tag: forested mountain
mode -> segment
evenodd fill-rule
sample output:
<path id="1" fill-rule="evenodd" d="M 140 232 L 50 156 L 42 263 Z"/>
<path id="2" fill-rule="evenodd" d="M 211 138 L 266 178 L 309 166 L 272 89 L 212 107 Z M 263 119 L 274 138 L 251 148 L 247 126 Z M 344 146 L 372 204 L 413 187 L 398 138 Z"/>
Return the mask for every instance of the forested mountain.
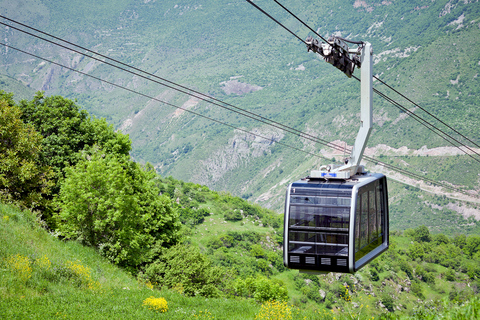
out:
<path id="1" fill-rule="evenodd" d="M 0 1 L 2 15 L 168 80 L 209 95 L 235 106 L 327 140 L 352 146 L 359 126 L 359 84 L 306 50 L 302 43 L 246 1 L 111 1 L 104 3 L 94 1 L 20 0 Z M 286 184 L 307 175 L 311 169 L 341 159 L 344 155 L 321 145 L 255 121 L 201 100 L 84 56 L 53 44 L 25 34 L 13 28 L 27 29 L 3 18 L 2 37 L 5 46 L 0 46 L 0 73 L 9 79 L 2 84 L 6 90 L 15 92 L 17 98 L 27 97 L 11 84 L 21 82 L 33 91 L 42 90 L 48 95 L 59 94 L 71 98 L 92 114 L 104 118 L 132 139 L 131 156 L 140 163 L 151 162 L 161 175 L 207 185 L 215 190 L 224 190 L 271 208 L 281 211 Z M 478 152 L 480 120 L 478 108 L 480 60 L 480 4 L 476 1 L 318 1 L 294 0 L 284 4 L 297 16 L 323 36 L 337 35 L 354 40 L 369 41 L 373 44 L 375 59 L 374 72 L 379 78 L 470 139 L 465 140 L 417 107 L 376 81 L 375 88 Z M 386 163 L 462 189 L 462 193 L 430 185 L 372 163 L 366 163 L 367 169 L 386 173 L 389 178 L 392 230 L 414 228 L 425 223 L 433 232 L 454 233 L 478 233 L 480 214 L 478 207 L 479 156 L 469 157 L 384 99 L 376 96 L 374 102 L 374 128 L 366 153 Z M 262 0 L 254 2 L 303 39 L 312 33 L 273 1 Z M 17 51 L 15 47 L 85 73 L 80 74 Z M 325 156 L 328 160 L 314 157 L 283 145 Z M 158 99 L 199 114 L 195 115 L 161 103 Z M 55 43 L 59 40 L 30 31 Z M 201 117 L 213 118 L 237 129 Z M 144 96 L 114 86 L 116 85 L 138 92 Z M 100 82 L 86 74 L 111 82 Z"/>

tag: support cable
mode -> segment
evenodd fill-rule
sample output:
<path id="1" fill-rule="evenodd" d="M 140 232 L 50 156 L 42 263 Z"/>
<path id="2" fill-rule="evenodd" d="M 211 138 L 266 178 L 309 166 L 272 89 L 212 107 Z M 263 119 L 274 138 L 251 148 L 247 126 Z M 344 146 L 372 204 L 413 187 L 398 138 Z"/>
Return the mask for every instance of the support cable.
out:
<path id="1" fill-rule="evenodd" d="M 159 99 L 139 92 L 114 83 L 72 68 L 34 54 L 0 42 L 0 45 L 31 56 L 58 66 L 75 72 L 91 78 L 130 92 L 164 104 L 187 112 L 199 117 L 218 123 L 254 136 L 257 136 L 264 139 L 306 154 L 312 156 L 328 160 L 326 157 L 306 151 L 296 147 L 277 141 L 274 139 L 251 132 L 247 130 L 239 128 L 219 120 L 214 119 L 191 110 L 177 106 L 168 102 Z M 416 179 L 419 179 L 429 183 L 449 189 L 456 192 L 465 193 L 460 189 L 456 188 L 447 184 L 439 182 L 402 169 L 367 156 L 364 156 L 364 158 L 374 163 Z"/>
<path id="2" fill-rule="evenodd" d="M 286 27 L 277 20 L 270 15 L 250 0 L 245 0 L 248 2 L 264 14 L 268 17 L 274 21 L 283 28 L 294 36 L 303 43 L 306 44 L 305 40 L 302 39 L 293 32 Z"/>
<path id="3" fill-rule="evenodd" d="M 374 75 L 373 77 L 388 88 L 396 93 L 426 113 L 444 125 L 448 128 L 456 133 L 471 143 L 478 148 L 480 148 L 480 146 L 459 132 L 428 111 L 423 108 L 419 105 L 401 93 Z"/>
<path id="4" fill-rule="evenodd" d="M 322 158 L 328 160 L 326 157 L 303 150 L 299 148 L 295 147 L 265 136 L 234 126 L 222 121 L 206 116 L 194 111 L 184 108 L 177 106 L 173 104 L 128 88 L 114 83 L 100 78 L 75 69 L 61 64 L 34 54 L 0 42 L 0 45 L 17 51 L 31 56 L 38 59 L 45 61 L 58 66 L 75 72 L 91 78 L 105 83 L 127 91 L 144 97 L 187 112 L 199 117 L 218 123 L 254 136 L 258 136 L 259 137 L 295 150 L 318 158 Z"/>
<path id="5" fill-rule="evenodd" d="M 464 150 L 460 148 L 460 146 L 466 148 L 475 154 L 480 156 L 476 151 L 463 144 L 450 135 L 444 132 L 422 118 L 401 105 L 397 102 L 383 93 L 373 87 L 373 91 L 386 100 L 401 110 L 408 114 L 416 121 L 430 130 L 449 143 L 474 160 L 480 163 L 480 160 L 475 157 Z M 360 82 L 361 80 L 357 77 L 352 75 L 353 78 Z M 459 144 L 458 146 L 453 142 L 447 139 L 447 137 Z M 441 135 L 434 130 L 441 132 L 444 136 Z"/>
<path id="6" fill-rule="evenodd" d="M 134 75 L 164 86 L 170 89 L 198 98 L 198 99 L 225 109 L 242 115 L 246 117 L 299 136 L 303 138 L 317 142 L 338 150 L 342 150 L 342 147 L 322 139 L 303 132 L 275 121 L 238 107 L 184 86 L 160 77 L 124 63 L 122 62 L 86 48 L 39 30 L 0 15 L 0 17 L 21 25 L 25 27 L 86 51 L 127 67 L 147 75 L 166 82 L 186 90 L 191 91 L 187 92 L 144 76 L 123 68 L 68 47 L 23 30 L 1 22 L 0 23 L 1 24 L 34 37 L 41 40 L 71 51 L 116 68 Z M 233 108 L 240 111 L 240 112 L 230 109 Z M 196 95 L 192 94 L 191 92 L 198 94 Z"/>
<path id="7" fill-rule="evenodd" d="M 190 110 L 179 107 L 158 99 L 135 91 L 118 85 L 113 83 L 60 64 L 24 51 L 2 43 L 0 43 L 2 45 L 43 60 L 84 75 L 131 92 L 165 104 L 188 112 L 193 114 L 233 128 L 246 133 L 279 143 L 279 144 L 293 149 L 319 158 L 328 159 L 320 155 L 314 154 L 272 139 L 251 132 L 228 124 L 200 114 Z M 59 44 L 22 30 L 0 22 L 2 24 L 45 41 L 93 59 L 111 66 L 165 86 L 177 91 L 193 96 L 191 93 L 185 92 L 133 72 L 78 51 Z M 342 152 L 344 147 L 330 143 L 325 140 L 315 137 L 292 128 L 287 127 L 295 132 L 290 131 L 285 129 L 285 127 L 278 127 L 269 123 L 248 116 L 237 111 L 226 108 L 227 110 L 244 115 L 252 119 L 266 123 L 266 124 L 294 134 L 301 137 L 327 146 Z M 415 174 L 380 161 L 370 157 L 365 157 L 370 161 L 377 163 L 383 166 L 412 177 L 423 180 L 435 185 L 439 185 L 449 189 L 461 192 L 460 190 L 450 186 Z M 207 102 L 215 104 L 207 99 L 196 97 Z M 262 117 L 253 113 L 250 113 L 258 117 Z M 147 72 L 137 69 L 144 73 L 148 74 Z M 104 56 L 106 59 L 115 60 Z M 132 68 L 132 67 L 120 62 L 122 64 Z M 268 121 L 274 122 L 274 121 L 264 118 Z M 236 108 L 246 112 L 245 110 L 235 107 Z M 179 85 L 169 81 L 169 82 L 179 86 Z M 85 50 L 92 52 L 86 48 Z M 218 105 L 223 108 L 226 107 Z M 69 43 L 75 46 L 75 44 Z M 58 39 L 65 41 L 59 38 Z"/>

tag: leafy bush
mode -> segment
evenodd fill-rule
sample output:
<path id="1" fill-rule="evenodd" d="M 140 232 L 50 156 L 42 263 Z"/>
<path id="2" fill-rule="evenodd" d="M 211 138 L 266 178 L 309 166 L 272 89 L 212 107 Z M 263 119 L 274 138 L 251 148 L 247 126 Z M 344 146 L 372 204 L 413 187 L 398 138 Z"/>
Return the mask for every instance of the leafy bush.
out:
<path id="1" fill-rule="evenodd" d="M 258 258 L 264 257 L 266 254 L 265 250 L 260 246 L 262 245 L 257 244 L 253 244 L 251 250 L 250 249 L 250 254 L 255 257 Z"/>
<path id="2" fill-rule="evenodd" d="M 425 297 L 421 284 L 417 282 L 412 282 L 411 286 L 411 290 L 413 294 L 414 294 L 419 298 L 423 300 L 425 299 Z"/>
<path id="3" fill-rule="evenodd" d="M 231 271 L 221 267 L 213 266 L 207 256 L 201 253 L 197 247 L 179 244 L 167 250 L 155 261 L 146 267 L 144 276 L 153 283 L 158 283 L 177 290 L 188 296 L 194 296 L 198 295 L 208 297 L 218 297 L 222 295 L 222 292 L 226 293 L 230 290 L 229 283 Z"/>
<path id="4" fill-rule="evenodd" d="M 230 210 L 224 213 L 225 220 L 232 221 L 241 221 L 243 218 L 241 212 L 237 210 Z"/>
<path id="5" fill-rule="evenodd" d="M 275 279 L 269 279 L 263 276 L 257 277 L 249 277 L 245 279 L 237 279 L 234 284 L 235 293 L 240 296 L 247 297 L 251 297 L 258 301 L 265 302 L 263 301 L 277 300 L 284 301 L 288 300 L 288 292 L 285 284 L 281 280 Z"/>
<path id="6" fill-rule="evenodd" d="M 377 271 L 375 270 L 377 269 L 371 269 L 370 272 L 371 277 L 372 281 L 379 281 L 379 279 L 380 279 Z"/>
<path id="7" fill-rule="evenodd" d="M 180 209 L 176 209 L 180 212 L 180 220 L 183 224 L 194 225 L 200 224 L 203 223 L 206 217 L 209 216 L 209 212 L 206 209 L 202 208 L 198 209 L 194 208 L 193 209 L 187 208 L 178 208 Z"/>
<path id="8" fill-rule="evenodd" d="M 455 281 L 456 279 L 455 271 L 452 269 L 448 269 L 445 273 L 445 279 L 448 281 Z"/>
<path id="9" fill-rule="evenodd" d="M 384 294 L 381 299 L 382 303 L 388 311 L 392 312 L 392 310 L 393 312 L 395 307 L 394 303 L 394 299 L 389 295 L 387 294 Z"/>
<path id="10" fill-rule="evenodd" d="M 404 260 L 400 260 L 400 262 L 398 264 L 401 270 L 405 272 L 410 279 L 413 279 L 413 269 L 411 265 L 407 262 Z"/>

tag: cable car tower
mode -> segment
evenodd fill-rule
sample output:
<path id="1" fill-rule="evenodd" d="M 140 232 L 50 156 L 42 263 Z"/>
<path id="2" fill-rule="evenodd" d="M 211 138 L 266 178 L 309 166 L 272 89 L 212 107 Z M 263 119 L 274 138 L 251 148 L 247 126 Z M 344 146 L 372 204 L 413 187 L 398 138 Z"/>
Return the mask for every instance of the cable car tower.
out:
<path id="1" fill-rule="evenodd" d="M 284 263 L 286 267 L 312 273 L 335 272 L 354 273 L 383 252 L 388 249 L 389 241 L 387 181 L 383 174 L 366 172 L 364 166 L 360 164 L 372 127 L 372 97 L 373 93 L 372 60 L 373 51 L 370 42 L 353 42 L 337 37 L 331 37 L 325 44 L 309 36 L 306 40 L 308 50 L 318 53 L 329 63 L 351 77 L 356 66 L 361 69 L 361 121 L 360 128 L 350 155 L 342 165 L 323 165 L 317 170 L 312 170 L 310 176 L 290 184 L 287 190 L 284 221 Z M 348 47 L 347 41 L 358 46 L 353 50 Z"/>

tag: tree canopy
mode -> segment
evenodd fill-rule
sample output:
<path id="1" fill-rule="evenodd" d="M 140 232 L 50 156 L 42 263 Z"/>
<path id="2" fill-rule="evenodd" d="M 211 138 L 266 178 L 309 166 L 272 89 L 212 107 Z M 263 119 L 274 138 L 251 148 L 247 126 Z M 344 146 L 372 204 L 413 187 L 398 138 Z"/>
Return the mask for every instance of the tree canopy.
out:
<path id="1" fill-rule="evenodd" d="M 21 120 L 22 112 L 14 103 L 11 95 L 0 92 L 0 197 L 3 201 L 16 203 L 24 207 L 34 208 L 44 202 L 43 196 L 50 194 L 52 171 L 46 166 L 37 165 L 42 149 L 42 136 L 34 130 L 33 126 L 26 124 Z"/>
<path id="2" fill-rule="evenodd" d="M 32 125 L 43 137 L 42 143 L 43 147 L 40 159 L 41 163 L 52 167 L 57 176 L 56 183 L 63 174 L 63 169 L 67 166 L 75 165 L 81 158 L 80 151 L 90 149 L 96 144 L 103 148 L 105 152 L 128 155 L 131 148 L 131 142 L 127 136 L 113 130 L 113 126 L 108 124 L 104 119 L 91 118 L 85 110 L 81 110 L 73 101 L 60 96 L 45 97 L 43 92 L 37 92 L 32 101 L 22 100 L 19 104 L 22 114 L 23 121 Z"/>

